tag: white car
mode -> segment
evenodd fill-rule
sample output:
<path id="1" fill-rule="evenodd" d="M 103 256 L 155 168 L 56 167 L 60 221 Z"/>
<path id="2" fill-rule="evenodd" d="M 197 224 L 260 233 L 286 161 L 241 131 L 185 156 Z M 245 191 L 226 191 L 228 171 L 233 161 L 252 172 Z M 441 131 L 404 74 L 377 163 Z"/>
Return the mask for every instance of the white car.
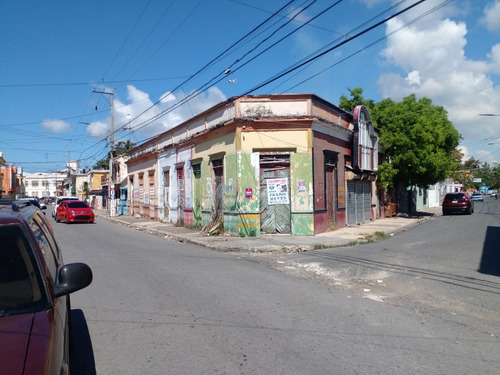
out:
<path id="1" fill-rule="evenodd" d="M 56 196 L 56 201 L 54 203 L 52 211 L 52 217 L 54 218 L 56 217 L 56 213 L 57 207 L 60 203 L 61 202 L 65 200 L 79 200 L 79 198 L 74 196 L 58 196 L 57 198 Z"/>
<path id="2" fill-rule="evenodd" d="M 471 196 L 471 200 L 476 201 L 481 201 L 482 203 L 483 199 L 483 194 L 481 193 L 473 193 Z"/>

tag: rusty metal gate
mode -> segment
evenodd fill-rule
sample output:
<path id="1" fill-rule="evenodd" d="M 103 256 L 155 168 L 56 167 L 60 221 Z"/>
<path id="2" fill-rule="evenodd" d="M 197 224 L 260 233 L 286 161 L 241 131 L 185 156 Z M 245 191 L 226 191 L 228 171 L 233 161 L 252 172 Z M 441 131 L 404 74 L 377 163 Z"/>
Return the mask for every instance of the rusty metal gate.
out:
<path id="1" fill-rule="evenodd" d="M 269 204 L 268 189 L 268 180 L 282 178 L 286 178 L 288 182 L 285 188 L 287 196 L 290 197 L 290 159 L 289 154 L 281 155 L 260 155 L 260 210 L 261 232 L 266 233 L 280 233 L 287 234 L 291 233 L 291 208 L 290 203 L 286 204 Z"/>
<path id="2" fill-rule="evenodd" d="M 347 181 L 347 225 L 350 226 L 371 220 L 371 182 L 359 180 Z"/>

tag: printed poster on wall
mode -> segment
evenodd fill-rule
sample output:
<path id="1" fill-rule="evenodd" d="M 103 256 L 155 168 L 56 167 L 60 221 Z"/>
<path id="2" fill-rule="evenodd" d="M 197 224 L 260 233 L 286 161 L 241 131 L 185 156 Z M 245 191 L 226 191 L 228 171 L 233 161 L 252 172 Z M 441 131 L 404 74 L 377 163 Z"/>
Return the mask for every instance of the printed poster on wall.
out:
<path id="1" fill-rule="evenodd" d="M 288 185 L 288 178 L 278 178 L 274 179 L 267 179 L 268 204 L 271 205 L 285 204 L 289 204 Z"/>

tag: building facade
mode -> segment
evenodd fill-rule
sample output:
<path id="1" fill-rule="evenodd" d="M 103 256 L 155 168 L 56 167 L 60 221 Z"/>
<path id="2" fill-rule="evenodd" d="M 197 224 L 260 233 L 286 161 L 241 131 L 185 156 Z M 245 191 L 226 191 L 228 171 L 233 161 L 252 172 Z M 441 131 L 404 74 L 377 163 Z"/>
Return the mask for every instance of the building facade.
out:
<path id="1" fill-rule="evenodd" d="M 54 197 L 58 195 L 57 190 L 62 184 L 67 175 L 66 173 L 57 172 L 51 173 L 43 173 L 23 173 L 23 181 L 25 196 L 30 196 L 39 198 L 50 197 Z"/>
<path id="2" fill-rule="evenodd" d="M 301 235 L 311 235 L 377 218 L 379 211 L 375 183 L 378 160 L 378 136 L 366 108 L 360 106 L 351 114 L 314 95 L 304 94 L 238 97 L 219 104 L 130 151 L 128 155 L 127 210 L 129 214 L 212 231 L 223 231 L 232 235 L 251 236 L 261 233 L 287 233 Z"/>
<path id="3" fill-rule="evenodd" d="M 23 188 L 19 183 L 17 176 L 19 171 L 17 167 L 13 165 L 9 164 L 0 165 L 1 191 L 1 196 L 5 197 L 13 198 L 22 194 Z"/>

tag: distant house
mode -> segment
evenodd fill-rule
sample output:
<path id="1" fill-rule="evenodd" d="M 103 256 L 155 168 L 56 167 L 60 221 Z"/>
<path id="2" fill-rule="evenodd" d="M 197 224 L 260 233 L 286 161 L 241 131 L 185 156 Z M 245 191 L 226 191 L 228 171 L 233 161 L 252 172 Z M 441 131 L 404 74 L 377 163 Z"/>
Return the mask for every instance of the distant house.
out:
<path id="1" fill-rule="evenodd" d="M 90 170 L 86 173 L 88 174 L 87 180 L 88 184 L 88 200 L 92 208 L 97 209 L 101 209 L 106 208 L 107 198 L 107 189 L 102 188 L 104 184 L 105 186 L 109 174 L 109 170 Z"/>
<path id="2" fill-rule="evenodd" d="M 250 236 L 262 233 L 283 233 L 301 235 L 311 235 L 374 219 L 379 216 L 378 202 L 375 183 L 378 166 L 378 134 L 371 121 L 368 109 L 358 106 L 352 114 L 312 94 L 283 94 L 238 97 L 219 104 L 131 150 L 127 162 L 128 214 L 195 227 L 223 231 L 232 235 Z"/>

